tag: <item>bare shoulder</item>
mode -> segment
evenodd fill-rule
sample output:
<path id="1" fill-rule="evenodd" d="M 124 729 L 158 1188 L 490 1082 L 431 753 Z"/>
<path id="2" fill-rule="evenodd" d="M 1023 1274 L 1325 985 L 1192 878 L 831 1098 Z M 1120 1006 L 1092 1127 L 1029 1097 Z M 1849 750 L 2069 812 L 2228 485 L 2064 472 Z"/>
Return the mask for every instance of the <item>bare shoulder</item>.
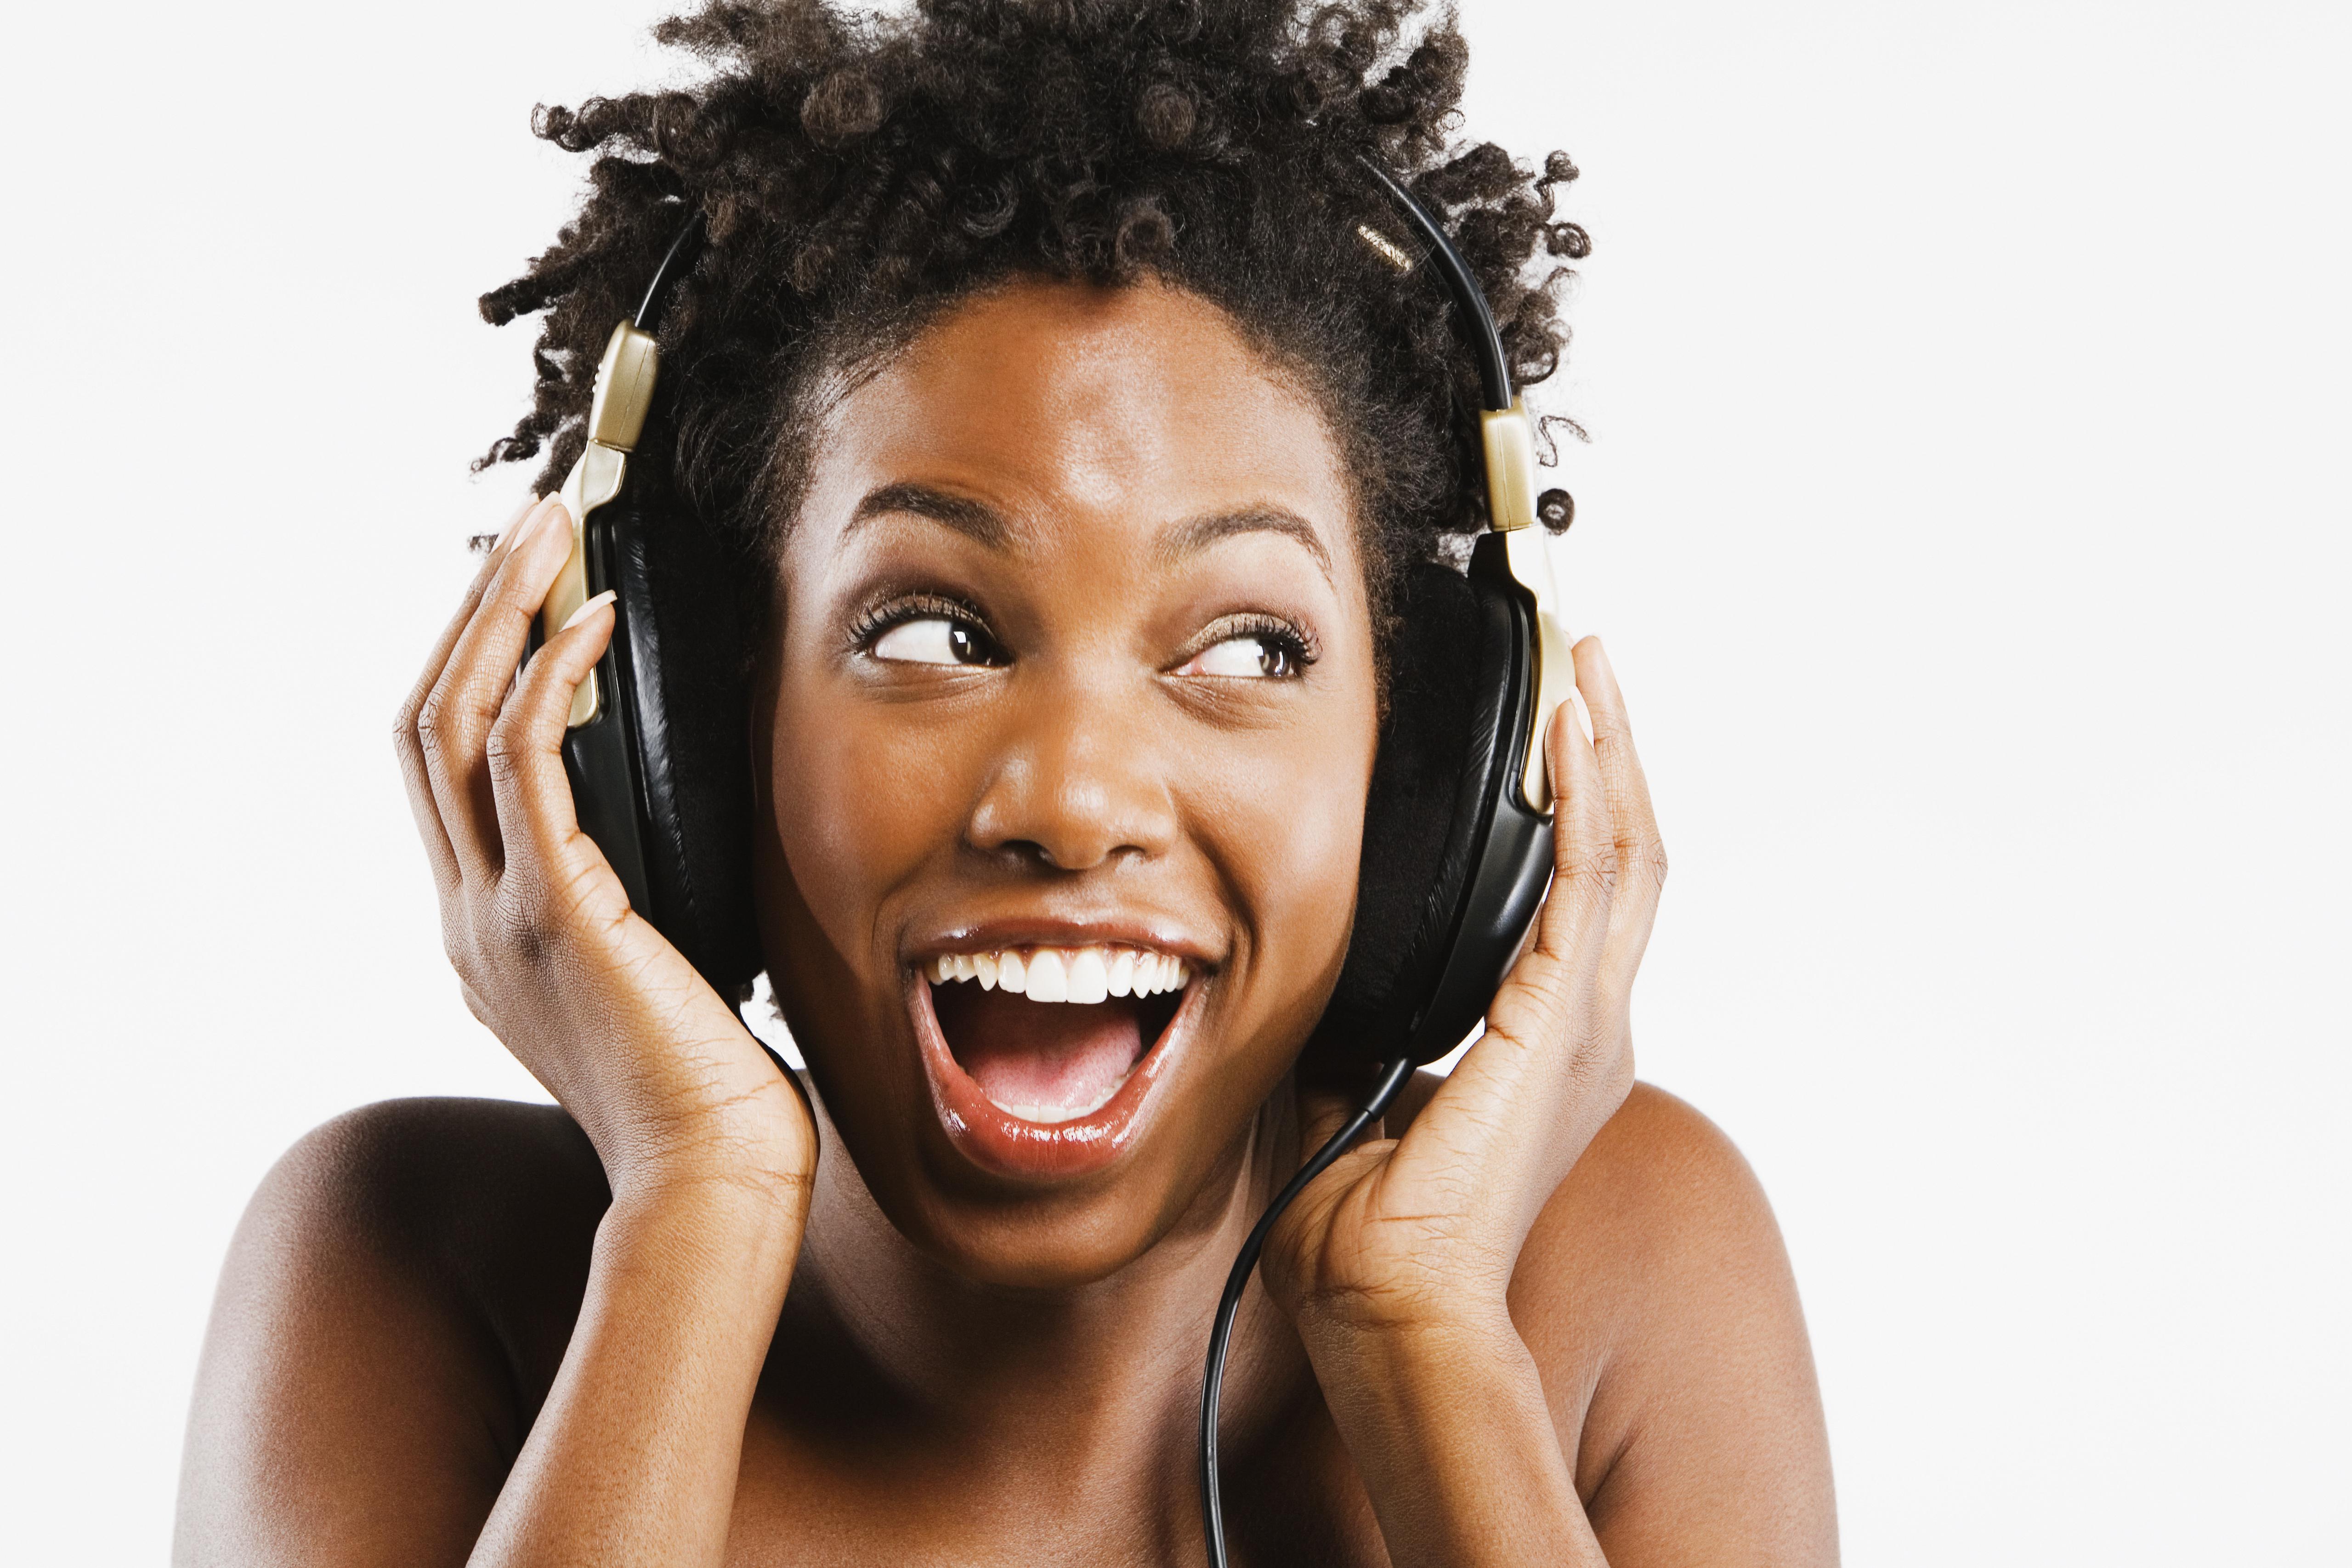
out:
<path id="1" fill-rule="evenodd" d="M 261 1183 L 241 1222 L 222 1274 L 200 1366 L 184 1458 L 175 1562 L 373 1562 L 372 1539 L 410 1541 L 420 1511 L 446 1515 L 427 1526 L 461 1562 L 556 1370 L 584 1290 L 591 1248 L 608 1196 L 593 1152 L 567 1115 L 553 1107 L 475 1100 L 409 1100 L 376 1103 L 337 1118 L 299 1139 Z M 334 1541 L 307 1539 L 312 1528 L 330 1530 Z"/>
<path id="2" fill-rule="evenodd" d="M 299 1140 L 265 1178 L 250 1204 L 232 1250 L 224 1287 L 241 1275 L 257 1285 L 299 1274 L 312 1281 L 356 1274 L 479 1318 L 512 1354 L 527 1362 L 551 1329 L 559 1353 L 584 1287 L 590 1249 L 609 1195 L 593 1148 L 567 1114 L 555 1106 L 477 1099 L 422 1098 L 377 1103 L 338 1116 Z"/>
<path id="3" fill-rule="evenodd" d="M 1549 1202 L 1523 1248 L 1510 1293 L 1512 1316 L 1543 1372 L 1546 1390 L 1594 1526 L 1612 1563 L 1833 1563 L 1838 1553 L 1826 1433 L 1803 1314 L 1778 1224 L 1755 1173 L 1727 1134 L 1686 1102 L 1639 1082 Z"/>
<path id="4" fill-rule="evenodd" d="M 1787 1273 L 1779 1229 L 1755 1173 L 1725 1133 L 1687 1103 L 1650 1084 L 1637 1082 L 1547 1205 L 1521 1260 L 1527 1306 L 1540 1310 L 1561 1287 L 1590 1297 L 1597 1275 L 1633 1290 L 1666 1291 L 1665 1298 L 1633 1301 L 1645 1319 L 1664 1306 L 1727 1286 L 1759 1287 L 1763 1279 L 1725 1279 L 1723 1270 L 1764 1268 L 1779 1277 Z"/>
<path id="5" fill-rule="evenodd" d="M 418 1258 L 462 1267 L 468 1243 L 513 1239 L 566 1218 L 593 1227 L 609 1198 L 594 1153 L 568 1114 L 552 1105 L 479 1099 L 419 1098 L 376 1103 L 339 1115 L 299 1139 L 267 1175 L 248 1210 L 246 1226 L 290 1227 L 296 1235 L 415 1252 Z"/>

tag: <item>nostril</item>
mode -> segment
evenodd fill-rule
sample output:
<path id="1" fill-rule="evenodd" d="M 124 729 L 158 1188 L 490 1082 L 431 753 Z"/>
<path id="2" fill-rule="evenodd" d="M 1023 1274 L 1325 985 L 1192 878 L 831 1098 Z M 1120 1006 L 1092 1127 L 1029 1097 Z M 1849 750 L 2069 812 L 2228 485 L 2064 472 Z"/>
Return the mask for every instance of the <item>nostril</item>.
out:
<path id="1" fill-rule="evenodd" d="M 1136 776 L 1146 759 L 1129 758 L 1130 772 L 1107 779 L 1099 767 L 1082 765 L 1086 759 L 1051 758 L 1060 767 L 1026 758 L 1001 768 L 984 788 L 965 825 L 964 841 L 1006 864 L 1026 870 L 1085 873 L 1134 852 L 1148 858 L 1165 847 L 1175 832 L 1174 811 L 1162 780 Z"/>
<path id="2" fill-rule="evenodd" d="M 1119 843 L 1103 851 L 1075 841 L 1066 845 L 1063 853 L 1058 855 L 1049 843 L 1033 839 L 1011 839 L 993 844 L 981 843 L 978 847 L 1015 869 L 1031 872 L 1085 872 L 1138 852 L 1135 847 Z"/>
<path id="3" fill-rule="evenodd" d="M 1024 868 L 1060 869 L 1049 849 L 1039 841 L 1024 839 L 1013 839 L 993 846 L 994 852 L 1016 862 Z"/>

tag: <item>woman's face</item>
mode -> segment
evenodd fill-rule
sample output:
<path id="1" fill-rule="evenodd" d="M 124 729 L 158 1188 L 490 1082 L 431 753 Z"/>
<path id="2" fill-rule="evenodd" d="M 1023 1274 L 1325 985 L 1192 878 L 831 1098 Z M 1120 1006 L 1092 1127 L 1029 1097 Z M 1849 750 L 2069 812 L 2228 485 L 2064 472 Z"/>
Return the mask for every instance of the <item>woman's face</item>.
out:
<path id="1" fill-rule="evenodd" d="M 755 742 L 768 764 L 760 875 L 764 936 L 789 1019 L 857 1170 L 890 1219 L 919 1246 L 970 1277 L 1050 1287 L 1105 1277 L 1162 1237 L 1234 1154 L 1250 1115 L 1277 1085 L 1335 983 L 1348 937 L 1377 717 L 1372 640 L 1350 490 L 1324 418 L 1206 301 L 1155 284 L 1115 289 L 1022 281 L 959 308 L 831 409 L 819 430 L 803 506 L 783 549 L 781 609 Z"/>

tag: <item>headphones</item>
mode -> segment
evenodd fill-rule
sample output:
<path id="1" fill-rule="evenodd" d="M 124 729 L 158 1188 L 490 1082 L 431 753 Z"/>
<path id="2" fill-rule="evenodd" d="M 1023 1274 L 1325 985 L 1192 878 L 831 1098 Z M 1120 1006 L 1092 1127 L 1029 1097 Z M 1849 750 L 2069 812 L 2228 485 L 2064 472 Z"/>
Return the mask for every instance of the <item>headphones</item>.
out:
<path id="1" fill-rule="evenodd" d="M 1453 300 L 1480 372 L 1482 449 L 1491 530 L 1475 538 L 1465 574 L 1432 561 L 1412 566 L 1399 583 L 1391 691 L 1367 805 L 1355 921 L 1337 990 L 1307 1048 L 1307 1061 L 1327 1072 L 1402 1061 L 1417 1067 L 1447 1053 L 1475 1027 L 1528 935 L 1553 867 L 1553 833 L 1541 728 L 1573 686 L 1568 641 L 1553 613 L 1554 585 L 1537 519 L 1532 424 L 1517 399 L 1492 311 L 1468 267 L 1433 215 L 1382 169 L 1363 162 L 1419 234 Z M 708 607 L 663 591 L 666 572 L 692 572 L 694 551 L 714 549 L 704 529 L 662 515 L 626 482 L 656 385 L 659 313 L 701 242 L 698 213 L 674 239 L 634 317 L 614 326 L 597 372 L 583 449 L 559 492 L 573 524 L 572 552 L 543 608 L 541 637 L 598 591 L 615 591 L 616 622 L 609 648 L 574 695 L 563 751 L 582 827 L 606 854 L 635 909 L 679 949 L 723 996 L 740 998 L 761 967 L 751 898 L 752 794 L 739 727 L 700 734 L 687 693 L 706 689 L 714 674 L 689 650 L 707 643 Z M 1367 228 L 1366 241 L 1396 260 L 1401 250 Z"/>

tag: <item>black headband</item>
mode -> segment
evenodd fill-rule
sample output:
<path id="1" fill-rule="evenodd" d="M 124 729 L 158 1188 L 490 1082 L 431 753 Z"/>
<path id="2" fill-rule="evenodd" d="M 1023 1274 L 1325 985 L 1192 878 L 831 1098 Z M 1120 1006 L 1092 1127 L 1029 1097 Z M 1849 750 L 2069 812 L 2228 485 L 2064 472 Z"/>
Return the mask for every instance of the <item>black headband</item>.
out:
<path id="1" fill-rule="evenodd" d="M 1424 238 L 1460 315 L 1479 374 L 1485 407 L 1493 412 L 1507 411 L 1513 404 L 1513 388 L 1508 365 L 1487 300 L 1466 263 L 1433 215 L 1400 183 L 1369 157 L 1359 159 Z M 698 210 L 689 216 L 670 244 L 649 285 L 634 320 L 638 330 L 654 333 L 668 293 L 698 253 L 704 232 L 704 215 Z"/>
<path id="2" fill-rule="evenodd" d="M 1511 409 L 1514 393 L 1508 365 L 1487 300 L 1468 266 L 1433 214 L 1394 179 L 1368 156 L 1359 160 L 1390 194 L 1432 247 L 1433 256 L 1460 314 L 1479 373 L 1486 409 L 1496 413 Z"/>

